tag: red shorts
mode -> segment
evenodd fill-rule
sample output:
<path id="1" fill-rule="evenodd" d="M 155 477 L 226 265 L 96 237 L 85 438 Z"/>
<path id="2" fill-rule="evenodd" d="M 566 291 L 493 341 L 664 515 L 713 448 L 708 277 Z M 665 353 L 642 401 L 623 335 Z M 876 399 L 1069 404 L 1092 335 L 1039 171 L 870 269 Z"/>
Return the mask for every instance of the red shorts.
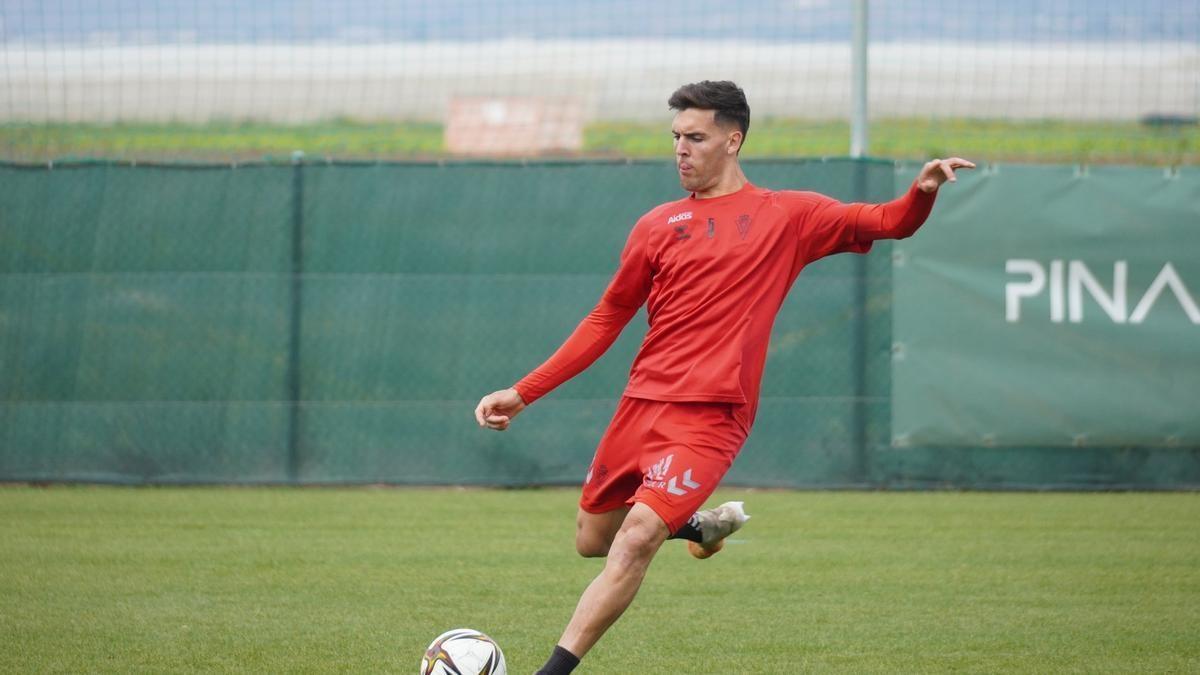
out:
<path id="1" fill-rule="evenodd" d="M 599 445 L 583 486 L 580 507 L 590 513 L 603 513 L 640 502 L 652 508 L 673 533 L 683 526 L 713 492 L 743 445 L 748 433 L 746 426 L 738 416 L 740 406 L 728 403 L 706 402 L 669 402 L 623 397 L 609 426 Z"/>

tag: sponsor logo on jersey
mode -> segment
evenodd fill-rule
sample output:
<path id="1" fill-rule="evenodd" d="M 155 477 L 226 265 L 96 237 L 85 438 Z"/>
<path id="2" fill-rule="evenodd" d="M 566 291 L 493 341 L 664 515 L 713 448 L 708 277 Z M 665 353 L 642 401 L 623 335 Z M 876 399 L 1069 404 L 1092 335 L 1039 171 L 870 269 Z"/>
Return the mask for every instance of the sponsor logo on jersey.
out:
<path id="1" fill-rule="evenodd" d="M 672 224 L 683 221 L 687 220 L 691 220 L 693 216 L 693 212 L 688 211 L 676 214 L 668 218 L 667 224 Z"/>

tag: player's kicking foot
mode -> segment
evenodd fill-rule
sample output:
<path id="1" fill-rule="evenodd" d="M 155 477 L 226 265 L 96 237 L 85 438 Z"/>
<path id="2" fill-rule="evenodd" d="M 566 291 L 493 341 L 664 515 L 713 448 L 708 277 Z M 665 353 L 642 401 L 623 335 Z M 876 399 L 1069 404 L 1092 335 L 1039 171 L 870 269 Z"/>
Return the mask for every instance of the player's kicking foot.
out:
<path id="1" fill-rule="evenodd" d="M 744 501 L 731 501 L 714 508 L 696 512 L 702 539 L 700 542 L 687 541 L 688 550 L 695 558 L 706 559 L 721 550 L 727 537 L 742 527 L 750 517 L 744 510 Z"/>

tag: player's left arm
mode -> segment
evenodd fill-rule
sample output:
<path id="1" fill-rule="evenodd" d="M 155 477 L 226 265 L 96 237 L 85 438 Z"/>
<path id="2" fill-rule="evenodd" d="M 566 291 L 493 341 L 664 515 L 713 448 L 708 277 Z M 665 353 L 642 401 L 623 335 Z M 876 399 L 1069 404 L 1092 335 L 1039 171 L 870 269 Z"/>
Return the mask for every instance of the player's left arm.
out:
<path id="1" fill-rule="evenodd" d="M 937 191 L 945 182 L 956 182 L 955 170 L 975 168 L 975 164 L 962 158 L 953 157 L 945 159 L 934 159 L 924 165 L 907 193 L 896 200 L 880 204 L 861 204 L 852 217 L 854 229 L 854 240 L 861 243 L 884 239 L 901 239 L 912 235 L 925 221 L 931 212 Z"/>
<path id="2" fill-rule="evenodd" d="M 779 193 L 780 202 L 790 214 L 795 227 L 803 258 L 807 263 L 827 256 L 844 252 L 867 253 L 875 240 L 910 237 L 925 222 L 932 210 L 937 192 L 943 183 L 956 181 L 955 170 L 974 168 L 973 162 L 960 158 L 934 159 L 924 165 L 908 191 L 897 199 L 883 203 L 844 203 L 818 193 L 787 191 Z"/>

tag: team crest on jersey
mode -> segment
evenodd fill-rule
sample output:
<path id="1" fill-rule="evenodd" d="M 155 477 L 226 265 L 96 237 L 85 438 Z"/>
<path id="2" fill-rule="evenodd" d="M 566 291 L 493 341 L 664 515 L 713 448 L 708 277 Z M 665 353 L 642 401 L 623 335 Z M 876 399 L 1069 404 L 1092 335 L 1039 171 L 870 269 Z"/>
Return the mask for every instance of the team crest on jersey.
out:
<path id="1" fill-rule="evenodd" d="M 738 216 L 738 234 L 742 235 L 743 240 L 746 238 L 746 234 L 750 234 L 750 216 L 743 214 Z"/>
<path id="2" fill-rule="evenodd" d="M 752 221 L 751 216 L 744 214 L 737 217 L 736 224 L 737 229 L 742 240 L 745 240 L 749 232 Z"/>

